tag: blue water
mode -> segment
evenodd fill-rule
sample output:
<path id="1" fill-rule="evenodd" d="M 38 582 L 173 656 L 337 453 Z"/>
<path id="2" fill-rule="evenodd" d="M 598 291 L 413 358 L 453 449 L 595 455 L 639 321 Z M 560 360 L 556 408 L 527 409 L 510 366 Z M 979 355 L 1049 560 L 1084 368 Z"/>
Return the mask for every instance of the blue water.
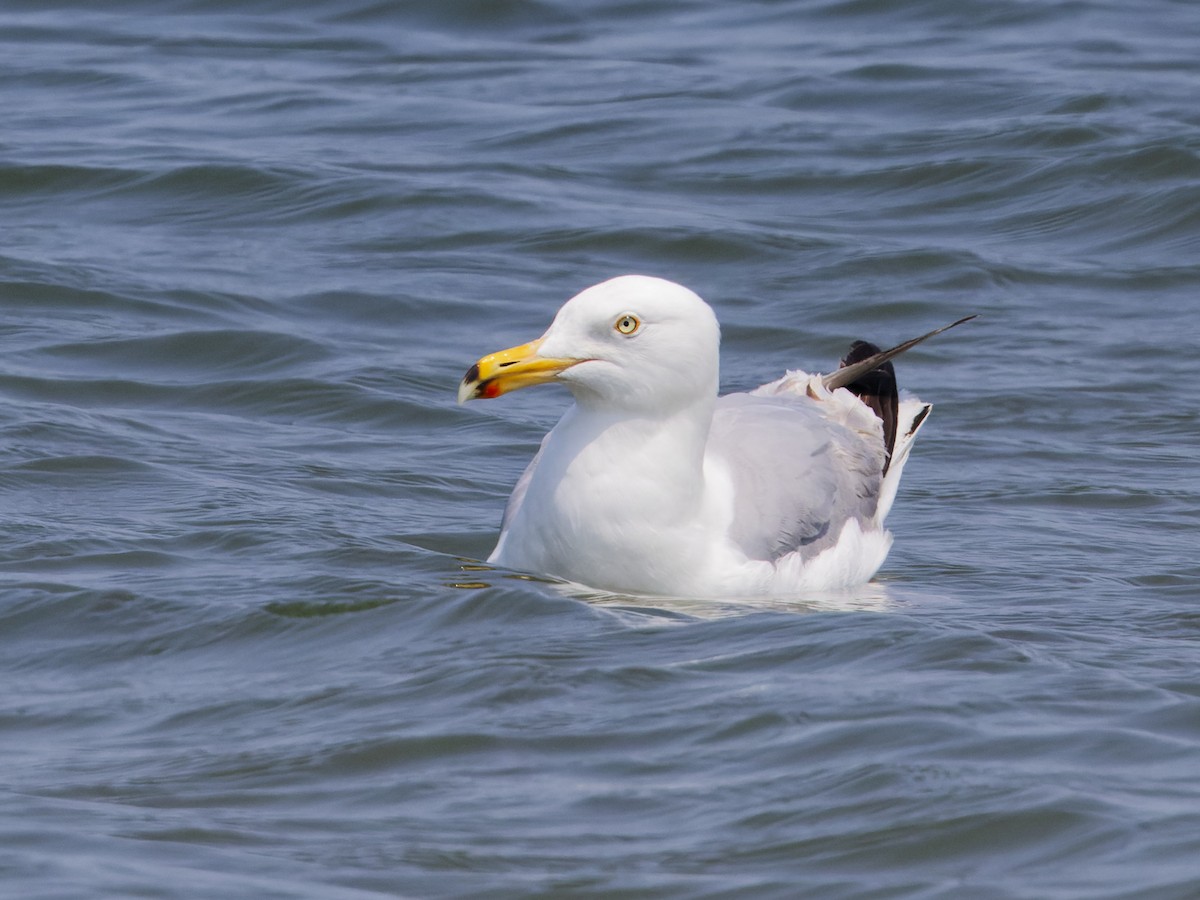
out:
<path id="1" fill-rule="evenodd" d="M 1200 479 L 1196 467 L 1200 417 L 1200 16 L 1191 2 L 883 0 L 641 3 L 496 0 L 59 4 L 7 1 L 0 14 L 0 894 L 15 897 L 369 897 L 1194 898 L 1200 896 Z M 567 296 L 623 271 L 665 275 L 709 299 L 723 323 L 723 388 L 744 390 L 794 367 L 828 367 L 855 337 L 890 344 L 971 312 L 982 318 L 908 354 L 897 366 L 901 383 L 934 404 L 889 521 L 897 541 L 875 583 L 842 595 L 758 604 L 579 596 L 524 574 L 484 568 L 511 485 L 570 399 L 552 387 L 458 408 L 455 385 L 480 354 L 538 336 Z"/>

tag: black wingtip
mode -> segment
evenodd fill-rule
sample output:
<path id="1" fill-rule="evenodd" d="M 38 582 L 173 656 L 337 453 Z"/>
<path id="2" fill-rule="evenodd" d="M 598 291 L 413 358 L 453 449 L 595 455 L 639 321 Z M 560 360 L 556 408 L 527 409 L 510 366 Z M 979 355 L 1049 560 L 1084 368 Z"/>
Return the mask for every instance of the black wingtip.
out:
<path id="1" fill-rule="evenodd" d="M 841 368 L 823 376 L 822 380 L 826 389 L 831 391 L 846 386 L 872 371 L 882 366 L 884 363 L 928 339 L 966 322 L 975 319 L 978 315 L 972 314 L 920 336 L 902 343 L 888 350 L 869 355 L 865 358 L 853 363 L 844 363 Z"/>
<path id="2" fill-rule="evenodd" d="M 844 386 L 852 392 L 882 420 L 885 451 L 883 474 L 887 473 L 894 449 L 898 425 L 898 411 L 899 407 L 898 386 L 892 362 L 885 362 Z M 859 340 L 854 342 L 840 364 L 842 368 L 865 360 L 880 353 L 880 348 L 868 342 Z"/>
<path id="3" fill-rule="evenodd" d="M 883 471 L 887 472 L 895 442 L 898 414 L 898 391 L 891 359 L 932 337 L 978 317 L 972 314 L 884 351 L 866 341 L 856 341 L 838 369 L 822 377 L 824 387 L 831 391 L 844 386 L 861 398 L 883 421 L 887 456 Z M 876 379 L 876 373 L 883 373 Z"/>

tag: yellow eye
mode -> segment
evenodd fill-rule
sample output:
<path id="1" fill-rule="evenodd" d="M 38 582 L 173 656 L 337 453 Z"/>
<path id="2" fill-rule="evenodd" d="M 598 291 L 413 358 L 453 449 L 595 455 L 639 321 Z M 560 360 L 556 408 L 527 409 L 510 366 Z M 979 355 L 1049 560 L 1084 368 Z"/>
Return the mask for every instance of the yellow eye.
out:
<path id="1" fill-rule="evenodd" d="M 616 321 L 614 327 L 619 333 L 626 335 L 630 335 L 636 332 L 640 326 L 640 321 L 635 315 L 626 313 L 619 317 Z"/>

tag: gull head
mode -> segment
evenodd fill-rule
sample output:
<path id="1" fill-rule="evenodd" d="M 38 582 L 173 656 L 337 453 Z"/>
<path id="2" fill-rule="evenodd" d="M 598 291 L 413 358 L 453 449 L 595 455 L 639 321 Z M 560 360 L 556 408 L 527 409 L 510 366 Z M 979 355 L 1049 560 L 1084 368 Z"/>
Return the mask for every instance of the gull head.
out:
<path id="1" fill-rule="evenodd" d="M 697 294 L 673 282 L 648 276 L 628 275 L 611 279 L 582 291 L 562 306 L 548 330 L 537 340 L 483 357 L 468 371 L 459 388 L 459 403 L 478 398 L 493 398 L 509 391 L 541 383 L 558 382 L 569 388 L 580 406 L 632 412 L 671 412 L 717 396 L 719 357 L 719 326 L 711 309 Z"/>

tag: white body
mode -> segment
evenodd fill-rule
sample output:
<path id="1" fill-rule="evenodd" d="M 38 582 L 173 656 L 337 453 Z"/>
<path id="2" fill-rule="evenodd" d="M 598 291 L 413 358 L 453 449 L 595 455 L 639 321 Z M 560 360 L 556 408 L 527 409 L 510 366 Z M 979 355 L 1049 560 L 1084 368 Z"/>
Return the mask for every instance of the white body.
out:
<path id="1" fill-rule="evenodd" d="M 901 404 L 896 445 L 886 478 L 881 421 L 847 390 L 826 391 L 820 378 L 796 370 L 748 394 L 717 395 L 719 330 L 709 307 L 687 289 L 658 279 L 627 275 L 587 290 L 567 303 L 540 342 L 539 356 L 577 359 L 556 378 L 571 388 L 577 402 L 546 437 L 510 497 L 499 541 L 488 561 L 508 567 L 553 575 L 594 588 L 623 592 L 693 597 L 788 596 L 867 582 L 886 558 L 892 538 L 883 527 L 915 435 L 930 407 L 908 397 Z M 641 328 L 632 338 L 610 334 L 612 317 L 635 311 Z"/>

